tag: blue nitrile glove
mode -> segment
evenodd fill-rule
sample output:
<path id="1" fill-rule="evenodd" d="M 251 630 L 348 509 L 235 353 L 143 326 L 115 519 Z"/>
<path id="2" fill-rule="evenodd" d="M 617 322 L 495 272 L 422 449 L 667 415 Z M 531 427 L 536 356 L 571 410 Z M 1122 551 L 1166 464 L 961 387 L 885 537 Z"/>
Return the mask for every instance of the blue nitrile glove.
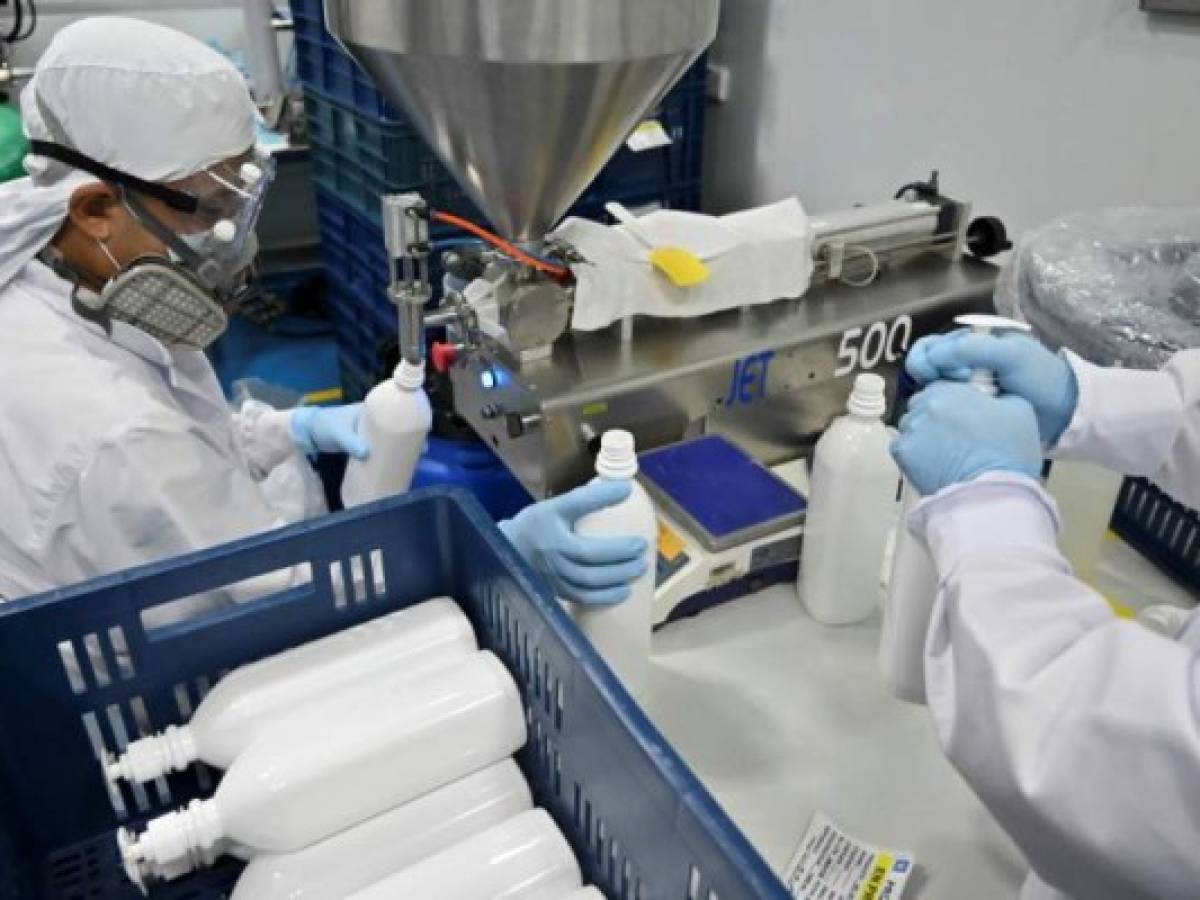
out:
<path id="1" fill-rule="evenodd" d="M 1034 407 L 1042 441 L 1046 447 L 1054 447 L 1073 419 L 1078 402 L 1078 387 L 1074 371 L 1063 356 L 1055 354 L 1027 335 L 1009 332 L 996 335 L 980 335 L 964 330 L 949 334 L 923 338 L 915 344 L 908 356 L 906 367 L 909 373 L 923 385 L 942 380 L 967 381 L 972 369 L 983 368 L 992 371 L 1002 392 L 1023 398 Z"/>
<path id="2" fill-rule="evenodd" d="M 1043 456 L 1034 409 L 1024 399 L 1011 395 L 991 397 L 970 385 L 938 381 L 910 400 L 909 410 L 900 423 L 900 436 L 892 443 L 891 452 L 909 480 L 923 496 L 931 496 L 951 485 L 968 482 L 988 472 L 1007 472 L 1039 478 L 1043 467 Z"/>
<path id="3" fill-rule="evenodd" d="M 584 516 L 624 501 L 630 495 L 630 484 L 617 481 L 598 481 L 561 496 L 528 507 L 510 521 L 502 522 L 499 527 L 530 564 L 550 580 L 560 598 L 586 605 L 599 606 L 619 604 L 629 598 L 631 582 L 645 573 L 647 545 L 641 537 L 601 537 L 576 535 L 574 524 Z"/>
<path id="4" fill-rule="evenodd" d="M 360 461 L 369 457 L 370 449 L 365 438 L 359 433 L 359 425 L 363 412 L 362 403 L 335 407 L 302 407 L 295 410 L 291 420 L 291 436 L 297 447 L 309 454 L 326 453 L 345 453 Z"/>

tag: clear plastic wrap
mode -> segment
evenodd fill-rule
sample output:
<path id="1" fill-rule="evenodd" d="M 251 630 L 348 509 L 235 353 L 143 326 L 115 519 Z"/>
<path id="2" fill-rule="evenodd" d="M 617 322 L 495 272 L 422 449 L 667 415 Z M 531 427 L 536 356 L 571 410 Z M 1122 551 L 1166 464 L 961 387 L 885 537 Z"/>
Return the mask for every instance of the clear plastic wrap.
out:
<path id="1" fill-rule="evenodd" d="M 1200 209 L 1123 208 L 1069 215 L 1029 233 L 1020 242 L 1000 278 L 995 301 L 1001 314 L 1027 321 L 1043 341 L 1054 348 L 1067 347 L 1097 365 L 1158 369 L 1177 351 L 1200 347 Z"/>

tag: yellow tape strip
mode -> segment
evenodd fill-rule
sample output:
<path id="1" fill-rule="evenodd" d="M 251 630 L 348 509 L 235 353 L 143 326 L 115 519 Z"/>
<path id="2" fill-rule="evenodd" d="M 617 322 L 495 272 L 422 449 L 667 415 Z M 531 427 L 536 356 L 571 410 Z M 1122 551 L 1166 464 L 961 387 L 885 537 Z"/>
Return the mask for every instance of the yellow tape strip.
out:
<path id="1" fill-rule="evenodd" d="M 304 405 L 319 405 L 341 401 L 344 395 L 341 388 L 332 388 L 324 390 L 312 392 L 304 396 L 303 401 Z"/>
<path id="2" fill-rule="evenodd" d="M 895 862 L 894 857 L 888 853 L 881 853 L 876 856 L 874 865 L 868 879 L 861 889 L 856 900 L 877 900 L 884 885 L 885 881 Z"/>

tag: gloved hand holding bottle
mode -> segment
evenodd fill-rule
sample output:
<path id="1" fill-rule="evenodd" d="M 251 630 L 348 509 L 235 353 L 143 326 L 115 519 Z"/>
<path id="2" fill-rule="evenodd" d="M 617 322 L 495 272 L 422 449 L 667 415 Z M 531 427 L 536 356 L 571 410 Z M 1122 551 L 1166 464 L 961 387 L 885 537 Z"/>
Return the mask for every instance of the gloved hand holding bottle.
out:
<path id="1" fill-rule="evenodd" d="M 334 407 L 299 407 L 292 415 L 290 428 L 293 441 L 299 449 L 311 455 L 319 453 L 343 453 L 359 460 L 367 459 L 371 451 L 368 443 L 358 430 L 364 406 L 360 403 Z"/>
<path id="2" fill-rule="evenodd" d="M 906 366 L 909 373 L 923 385 L 941 380 L 969 381 L 973 370 L 985 369 L 992 372 L 1002 393 L 1022 398 L 1034 408 L 1043 446 L 1050 448 L 1055 446 L 1073 419 L 1079 400 L 1077 380 L 1072 367 L 1061 354 L 1055 354 L 1031 337 L 1017 333 L 1002 333 L 994 335 L 973 334 L 967 329 L 949 334 L 926 337 L 917 342 L 909 353 Z"/>
<path id="3" fill-rule="evenodd" d="M 1036 478 L 1041 476 L 1043 457 L 1038 421 L 1033 407 L 1018 395 L 988 397 L 971 385 L 939 382 L 929 386 L 909 402 L 909 410 L 900 423 L 900 435 L 892 444 L 891 453 L 910 481 L 923 497 L 931 497 L 950 486 L 971 481 L 987 473 L 1004 472 Z"/>
<path id="4" fill-rule="evenodd" d="M 630 597 L 630 584 L 646 572 L 646 541 L 639 537 L 593 537 L 575 534 L 574 523 L 590 514 L 622 502 L 630 495 L 629 483 L 598 481 L 561 496 L 531 506 L 509 521 L 500 524 L 500 528 L 529 563 L 550 581 L 559 597 L 584 605 L 601 606 L 621 603 Z"/>

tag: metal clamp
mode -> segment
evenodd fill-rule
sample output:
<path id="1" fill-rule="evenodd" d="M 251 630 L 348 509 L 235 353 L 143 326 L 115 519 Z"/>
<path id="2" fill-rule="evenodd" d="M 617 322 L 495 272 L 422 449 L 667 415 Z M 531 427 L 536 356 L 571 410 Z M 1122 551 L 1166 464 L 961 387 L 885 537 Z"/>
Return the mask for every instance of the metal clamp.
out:
<path id="1" fill-rule="evenodd" d="M 429 270 L 430 239 L 429 234 L 429 208 L 420 194 L 385 195 L 382 202 L 385 243 L 388 252 L 390 281 L 389 294 L 399 311 L 399 341 L 402 358 L 413 364 L 423 363 L 425 353 L 425 309 L 432 298 Z"/>

